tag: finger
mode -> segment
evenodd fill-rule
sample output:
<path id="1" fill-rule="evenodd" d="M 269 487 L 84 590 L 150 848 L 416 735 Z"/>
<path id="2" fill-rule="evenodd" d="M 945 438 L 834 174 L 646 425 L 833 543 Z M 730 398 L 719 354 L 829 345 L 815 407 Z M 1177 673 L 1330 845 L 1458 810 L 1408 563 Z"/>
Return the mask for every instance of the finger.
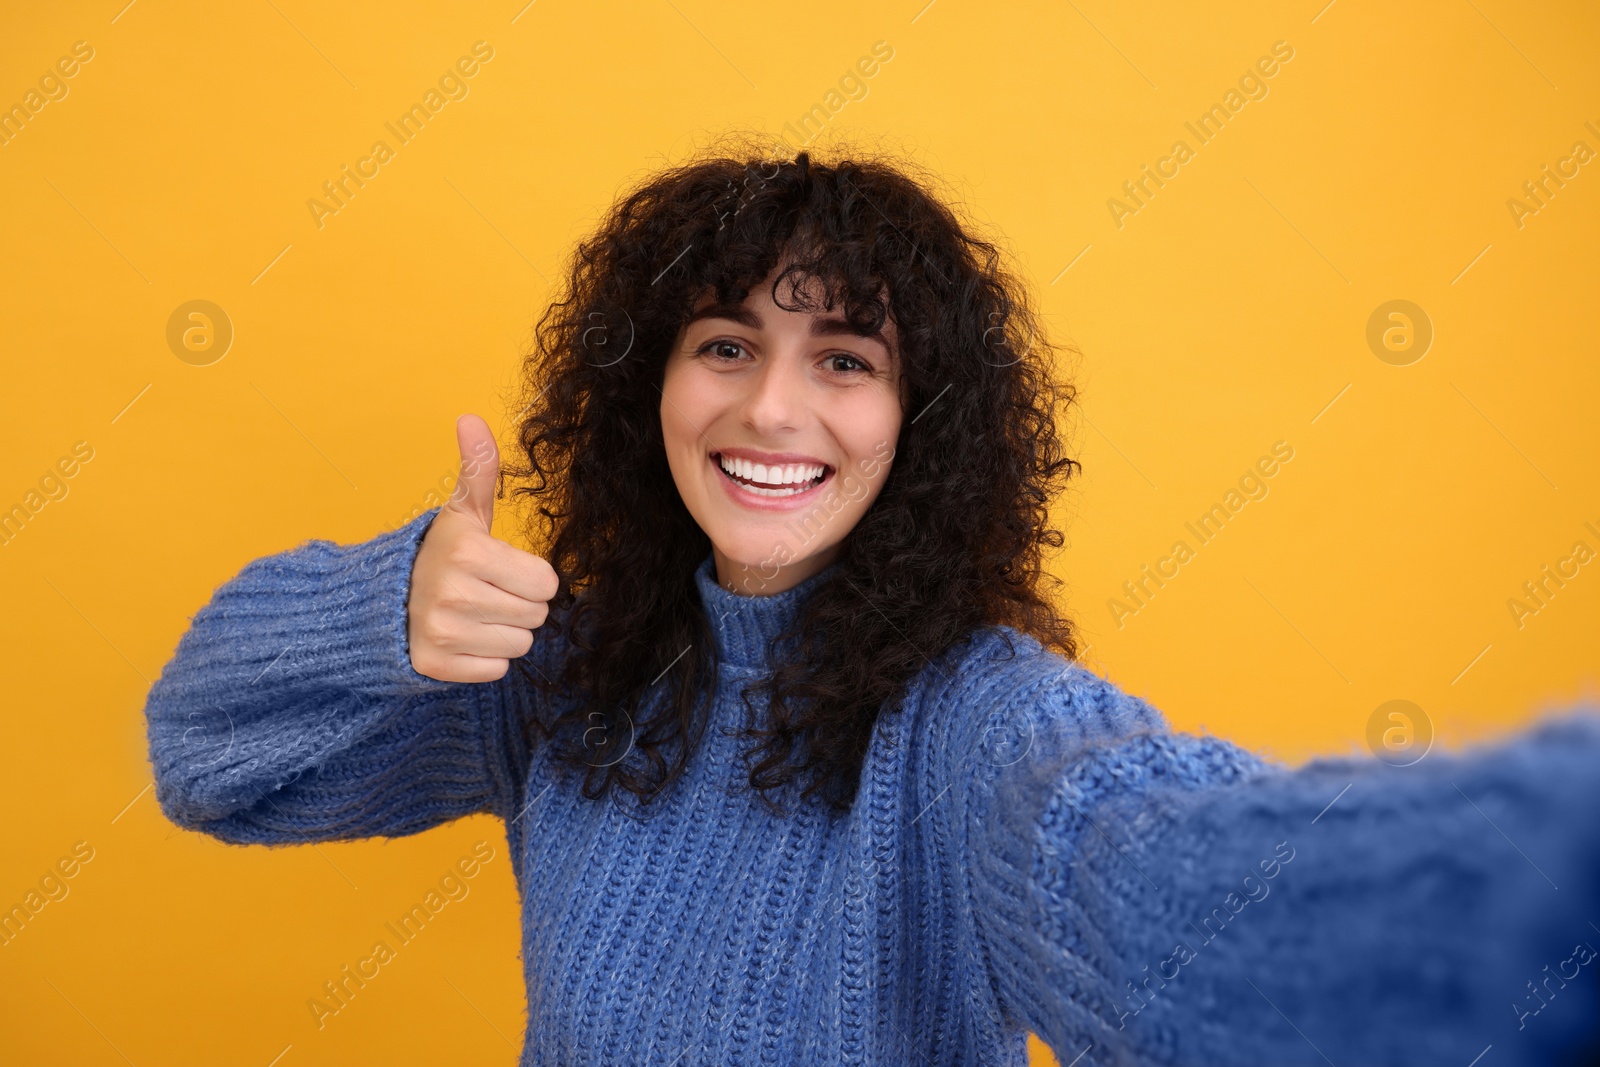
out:
<path id="1" fill-rule="evenodd" d="M 510 594 L 525 600 L 547 602 L 555 596 L 559 588 L 559 578 L 550 563 L 541 557 L 495 539 L 482 542 L 470 568 L 474 577 L 489 583 Z"/>
<path id="2" fill-rule="evenodd" d="M 474 519 L 485 533 L 491 532 L 499 468 L 499 452 L 494 436 L 486 421 L 474 414 L 464 414 L 457 419 L 456 430 L 461 464 L 457 487 L 445 507 Z"/>
<path id="3" fill-rule="evenodd" d="M 468 655 L 449 655 L 440 667 L 428 675 L 446 681 L 480 683 L 498 680 L 508 673 L 510 661 L 507 657 L 483 657 Z"/>
<path id="4" fill-rule="evenodd" d="M 448 654 L 469 655 L 489 658 L 516 659 L 526 654 L 533 646 L 533 633 L 529 628 L 472 623 L 449 627 L 450 632 L 439 639 L 436 643 L 439 650 Z"/>
<path id="5" fill-rule="evenodd" d="M 456 610 L 467 622 L 484 625 L 497 625 L 531 630 L 542 625 L 548 616 L 548 606 L 544 601 L 531 600 L 508 593 L 490 583 L 463 579 L 471 585 L 463 589 L 458 582 L 451 582 L 449 587 Z"/>

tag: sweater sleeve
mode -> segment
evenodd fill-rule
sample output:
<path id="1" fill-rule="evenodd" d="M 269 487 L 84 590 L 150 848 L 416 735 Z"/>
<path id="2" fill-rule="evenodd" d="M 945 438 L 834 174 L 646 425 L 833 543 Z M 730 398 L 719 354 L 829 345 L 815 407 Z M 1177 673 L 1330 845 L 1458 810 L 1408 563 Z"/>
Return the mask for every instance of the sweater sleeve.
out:
<path id="1" fill-rule="evenodd" d="M 395 529 L 353 546 L 312 539 L 291 550 L 255 560 L 218 589 L 194 618 L 146 699 L 145 716 L 158 803 L 171 821 L 231 843 L 278 844 L 412 834 L 472 813 L 493 812 L 505 817 L 517 809 L 528 755 L 517 716 L 527 709 L 527 694 L 518 687 L 516 666 L 498 681 L 482 683 L 448 683 L 418 674 L 410 664 L 406 634 L 411 571 L 423 537 L 438 507 Z M 547 623 L 525 659 L 535 669 L 548 669 L 558 651 Z"/>
<path id="2" fill-rule="evenodd" d="M 1000 1006 L 1074 1065 L 1453 1064 L 1457 1067 L 1587 1063 L 1600 1047 L 1596 950 L 1600 943 L 1600 720 L 1592 709 L 1552 717 L 1498 745 L 1457 753 L 1434 752 L 1407 768 L 1368 758 L 1328 758 L 1289 770 L 1216 737 L 1171 732 L 1151 706 L 1074 665 L 1043 687 L 1023 687 L 989 724 L 987 738 L 967 749 L 963 822 L 974 931 Z"/>

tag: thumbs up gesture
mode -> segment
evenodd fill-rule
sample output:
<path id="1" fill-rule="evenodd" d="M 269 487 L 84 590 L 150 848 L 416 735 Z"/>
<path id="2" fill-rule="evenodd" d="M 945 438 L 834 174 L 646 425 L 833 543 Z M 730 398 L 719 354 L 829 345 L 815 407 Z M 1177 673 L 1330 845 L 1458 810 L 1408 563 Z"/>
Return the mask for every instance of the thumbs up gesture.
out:
<path id="1" fill-rule="evenodd" d="M 461 415 L 455 424 L 462 465 L 456 490 L 431 523 L 414 561 L 408 605 L 407 633 L 412 667 L 421 675 L 450 682 L 485 682 L 504 677 L 513 658 L 521 657 L 532 647 L 533 631 L 547 618 L 547 603 L 558 591 L 558 577 L 548 561 L 495 538 L 491 532 L 500 453 L 488 424 L 476 414 Z"/>

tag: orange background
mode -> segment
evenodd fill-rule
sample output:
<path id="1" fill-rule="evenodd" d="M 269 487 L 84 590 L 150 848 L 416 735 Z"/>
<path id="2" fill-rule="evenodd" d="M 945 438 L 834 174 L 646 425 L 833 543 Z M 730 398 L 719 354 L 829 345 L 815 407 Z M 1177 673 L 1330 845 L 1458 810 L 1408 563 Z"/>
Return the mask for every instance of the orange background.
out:
<path id="1" fill-rule="evenodd" d="M 1 630 L 11 681 L 0 789 L 8 813 L 0 903 L 9 908 L 82 841 L 93 855 L 0 954 L 6 1061 L 32 1064 L 514 1062 L 523 1006 L 515 890 L 499 823 L 478 817 L 408 839 L 268 850 L 231 848 L 168 825 L 151 795 L 141 705 L 193 612 L 248 561 L 314 537 L 359 542 L 395 525 L 451 483 L 456 415 L 477 410 L 504 434 L 522 348 L 573 243 L 626 185 L 732 127 L 777 135 L 819 105 L 821 146 L 841 137 L 913 156 L 947 177 L 946 195 L 1016 257 L 1058 339 L 1075 343 L 1082 406 L 1070 428 L 1085 474 L 1061 505 L 1071 544 L 1058 559 L 1094 666 L 1163 709 L 1177 728 L 1209 730 L 1288 760 L 1363 749 L 1372 711 L 1393 698 L 1415 702 L 1446 745 L 1501 734 L 1547 707 L 1594 694 L 1600 570 L 1590 557 L 1538 610 L 1517 618 L 1508 602 L 1583 543 L 1600 550 L 1594 328 L 1581 296 L 1599 291 L 1600 166 L 1587 161 L 1532 214 L 1507 205 L 1582 142 L 1600 151 L 1599 12 L 1574 2 L 1529 12 L 1500 0 L 1394 5 L 1246 3 L 1202 12 L 1191 5 L 826 3 L 767 11 L 732 3 L 378 5 L 341 13 L 299 0 L 229 5 L 113 1 L 13 12 L 0 39 L 0 107 L 56 94 L 0 145 L 0 340 L 6 354 L 0 506 L 27 512 L 0 547 Z M 481 840 L 495 851 L 462 899 L 319 1031 L 305 1004 Z M 1420 307 L 1435 335 L 1423 358 L 1397 366 L 1368 347 L 1368 318 L 1397 298 Z M 1294 453 L 1208 545 L 1185 532 L 1280 440 Z M 408 144 L 385 131 L 479 40 L 494 52 Z M 234 332 L 225 355 L 169 348 L 168 319 L 191 300 L 215 303 Z M 1293 52 L 1206 144 L 1187 129 L 1281 41 Z M 340 210 L 317 221 L 306 204 L 384 138 L 396 151 Z M 1107 605 L 1182 538 L 1194 555 L 1132 615 Z M 1107 206 L 1182 138 L 1193 153 L 1130 214 Z M 893 57 L 839 94 L 840 78 L 882 41 Z M 45 78 L 80 40 L 93 52 L 68 78 Z"/>

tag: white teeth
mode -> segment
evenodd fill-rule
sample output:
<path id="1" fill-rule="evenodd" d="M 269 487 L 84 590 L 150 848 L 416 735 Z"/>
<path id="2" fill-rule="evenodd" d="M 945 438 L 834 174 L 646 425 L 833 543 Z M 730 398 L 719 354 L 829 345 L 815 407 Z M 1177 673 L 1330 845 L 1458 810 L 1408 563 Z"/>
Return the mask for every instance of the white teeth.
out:
<path id="1" fill-rule="evenodd" d="M 745 490 L 757 495 L 772 496 L 789 496 L 809 489 L 813 483 L 825 473 L 827 467 L 817 464 L 762 465 L 739 458 L 719 455 L 718 459 L 724 471 L 746 481 L 759 482 L 769 486 L 783 486 L 787 488 L 766 488 L 762 486 L 744 485 Z"/>

